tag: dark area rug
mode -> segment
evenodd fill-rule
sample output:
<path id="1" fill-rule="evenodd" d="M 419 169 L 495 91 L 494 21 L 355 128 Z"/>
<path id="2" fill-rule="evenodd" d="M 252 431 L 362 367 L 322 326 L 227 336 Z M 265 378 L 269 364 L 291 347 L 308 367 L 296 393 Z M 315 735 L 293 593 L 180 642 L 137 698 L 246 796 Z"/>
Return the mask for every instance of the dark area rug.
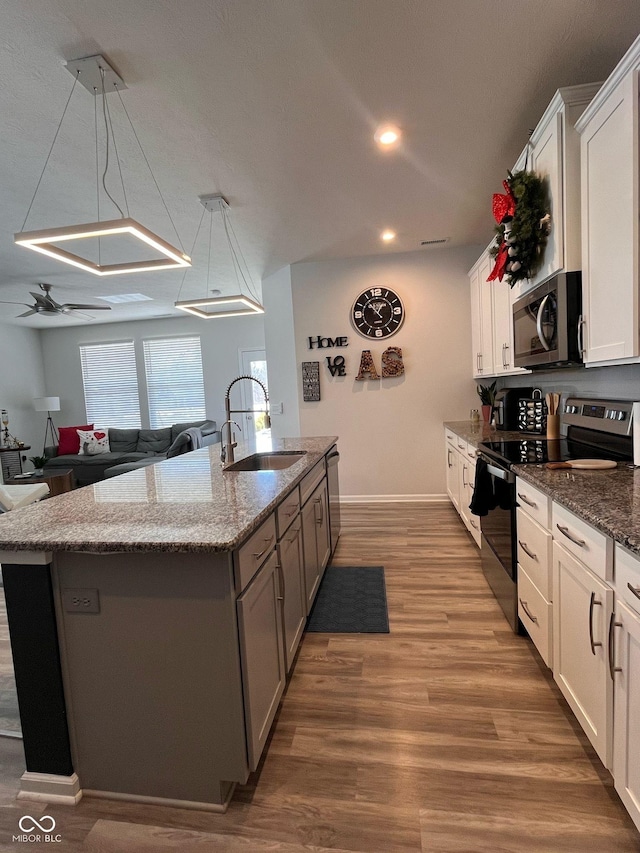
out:
<path id="1" fill-rule="evenodd" d="M 306 631 L 322 633 L 389 633 L 389 628 L 384 571 L 384 567 L 337 567 L 329 566 L 326 570 L 307 624 Z"/>

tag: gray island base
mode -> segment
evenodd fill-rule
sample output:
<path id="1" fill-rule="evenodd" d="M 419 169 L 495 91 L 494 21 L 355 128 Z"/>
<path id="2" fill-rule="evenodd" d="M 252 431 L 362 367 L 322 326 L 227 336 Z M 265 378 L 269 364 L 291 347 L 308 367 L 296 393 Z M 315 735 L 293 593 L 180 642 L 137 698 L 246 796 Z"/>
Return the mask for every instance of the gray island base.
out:
<path id="1" fill-rule="evenodd" d="M 72 805 L 86 795 L 223 811 L 236 787 L 258 766 L 305 624 L 331 550 L 326 456 L 331 456 L 336 437 L 274 440 L 273 450 L 303 450 L 303 457 L 287 469 L 272 471 L 222 471 L 213 446 L 66 494 L 0 518 L 0 550 L 27 766 L 19 796 Z"/>

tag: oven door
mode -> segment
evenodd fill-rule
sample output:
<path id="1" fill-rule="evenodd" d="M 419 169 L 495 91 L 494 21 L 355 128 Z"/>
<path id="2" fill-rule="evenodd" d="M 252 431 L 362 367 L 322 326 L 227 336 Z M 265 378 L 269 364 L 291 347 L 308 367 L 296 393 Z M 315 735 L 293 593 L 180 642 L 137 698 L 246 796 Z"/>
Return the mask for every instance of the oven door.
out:
<path id="1" fill-rule="evenodd" d="M 561 355 L 559 350 L 558 335 L 558 289 L 544 286 L 514 302 L 513 311 L 514 335 L 514 365 L 520 367 L 530 367 L 559 361 Z"/>
<path id="2" fill-rule="evenodd" d="M 481 518 L 481 566 L 486 579 L 509 624 L 514 632 L 521 631 L 517 610 L 517 565 L 516 542 L 516 499 L 515 474 L 487 457 L 480 454 L 486 463 L 497 505 Z"/>

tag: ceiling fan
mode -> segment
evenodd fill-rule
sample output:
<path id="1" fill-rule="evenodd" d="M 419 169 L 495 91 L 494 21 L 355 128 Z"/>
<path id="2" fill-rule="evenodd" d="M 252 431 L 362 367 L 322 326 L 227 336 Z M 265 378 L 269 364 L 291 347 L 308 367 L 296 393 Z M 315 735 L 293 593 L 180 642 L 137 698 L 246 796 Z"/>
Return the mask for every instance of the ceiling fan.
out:
<path id="1" fill-rule="evenodd" d="M 0 303 L 5 304 L 25 305 L 29 310 L 17 316 L 18 319 L 36 314 L 51 316 L 64 315 L 85 309 L 96 310 L 111 310 L 110 306 L 105 306 L 92 304 L 72 303 L 65 303 L 61 304 L 55 301 L 50 294 L 53 285 L 45 283 L 39 283 L 40 290 L 43 291 L 44 295 L 34 292 L 29 292 L 36 302 L 32 306 L 27 303 L 17 302 L 9 302 L 0 300 Z M 88 319 L 92 319 L 89 315 L 85 315 Z"/>

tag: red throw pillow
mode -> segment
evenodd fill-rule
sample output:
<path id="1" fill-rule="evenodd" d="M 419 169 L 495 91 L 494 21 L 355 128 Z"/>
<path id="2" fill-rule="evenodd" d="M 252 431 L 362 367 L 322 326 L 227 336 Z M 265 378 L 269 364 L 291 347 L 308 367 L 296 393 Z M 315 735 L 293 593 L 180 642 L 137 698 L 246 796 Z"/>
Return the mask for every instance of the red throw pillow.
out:
<path id="1" fill-rule="evenodd" d="M 59 437 L 58 456 L 73 454 L 78 454 L 80 449 L 80 439 L 76 430 L 94 430 L 94 424 L 78 425 L 79 426 L 59 427 L 58 429 Z"/>

